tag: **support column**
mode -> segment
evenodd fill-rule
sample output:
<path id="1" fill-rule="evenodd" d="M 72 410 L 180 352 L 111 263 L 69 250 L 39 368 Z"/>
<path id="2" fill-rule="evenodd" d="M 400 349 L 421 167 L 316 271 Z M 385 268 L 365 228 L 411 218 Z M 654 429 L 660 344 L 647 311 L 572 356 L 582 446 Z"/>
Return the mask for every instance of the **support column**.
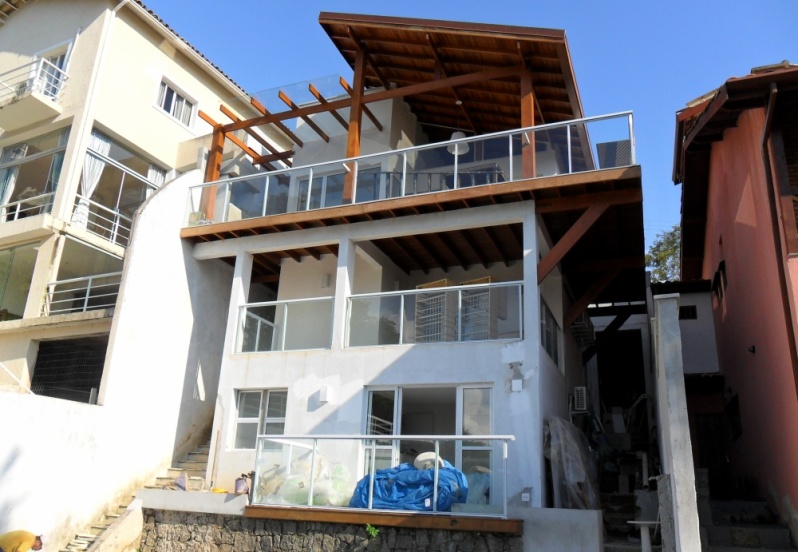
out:
<path id="1" fill-rule="evenodd" d="M 356 53 L 354 71 L 352 98 L 349 119 L 349 128 L 347 141 L 346 158 L 357 157 L 360 153 L 361 131 L 361 123 L 363 108 L 362 100 L 365 84 L 365 51 L 360 47 Z M 343 196 L 343 204 L 351 204 L 354 197 L 356 178 L 355 166 L 350 165 L 345 177 Z"/>
<path id="2" fill-rule="evenodd" d="M 352 294 L 354 275 L 356 251 L 355 243 L 349 238 L 340 239 L 338 251 L 338 261 L 336 273 L 333 318 L 332 341 L 331 349 L 336 350 L 342 349 L 346 346 L 347 304 L 347 299 Z"/>
<path id="3" fill-rule="evenodd" d="M 530 127 L 535 125 L 535 102 L 533 89 L 532 72 L 529 67 L 525 67 L 521 75 L 521 125 L 523 128 Z M 535 143 L 535 137 L 533 132 L 528 132 L 522 142 L 522 178 L 534 178 L 536 174 Z"/>
<path id="4" fill-rule="evenodd" d="M 223 357 L 237 350 L 238 345 L 240 322 L 240 306 L 247 303 L 251 279 L 253 262 L 253 255 L 246 252 L 237 253 L 235 264 L 229 304 L 228 316 L 225 340 L 225 350 L 223 353 Z"/>
<path id="5" fill-rule="evenodd" d="M 47 289 L 47 284 L 52 281 L 57 273 L 57 261 L 60 257 L 60 253 L 63 248 L 64 237 L 58 234 L 53 234 L 39 245 L 34 270 L 32 275 L 25 308 L 23 318 L 35 318 L 41 316 L 42 307 Z"/>
<path id="6" fill-rule="evenodd" d="M 205 178 L 205 182 L 213 182 L 218 181 L 221 175 L 221 167 L 225 138 L 224 132 L 221 127 L 215 127 L 213 131 L 211 145 L 206 163 Z M 199 210 L 205 214 L 206 220 L 213 220 L 214 216 L 217 186 L 208 186 L 202 188 Z"/>

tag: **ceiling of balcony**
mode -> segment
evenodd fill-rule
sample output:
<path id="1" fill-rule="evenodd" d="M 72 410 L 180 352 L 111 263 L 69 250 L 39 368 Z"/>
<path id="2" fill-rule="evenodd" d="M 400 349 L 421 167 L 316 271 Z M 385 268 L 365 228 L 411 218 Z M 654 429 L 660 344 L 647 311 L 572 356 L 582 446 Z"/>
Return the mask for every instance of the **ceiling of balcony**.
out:
<path id="1" fill-rule="evenodd" d="M 531 69 L 535 104 L 535 124 L 559 122 L 583 117 L 580 101 L 564 31 L 560 30 L 361 15 L 322 12 L 319 17 L 320 23 L 348 63 L 354 68 L 358 47 L 366 50 L 366 70 L 365 83 L 367 88 L 401 88 L 489 70 L 525 66 Z M 447 140 L 455 127 L 478 134 L 521 128 L 521 86 L 518 73 L 410 95 L 405 100 L 432 141 Z"/>

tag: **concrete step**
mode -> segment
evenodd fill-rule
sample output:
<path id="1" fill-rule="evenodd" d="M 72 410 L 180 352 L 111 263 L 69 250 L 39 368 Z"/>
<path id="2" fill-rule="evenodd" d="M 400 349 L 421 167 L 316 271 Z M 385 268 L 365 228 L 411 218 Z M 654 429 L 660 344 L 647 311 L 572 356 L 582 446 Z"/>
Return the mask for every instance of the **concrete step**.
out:
<path id="1" fill-rule="evenodd" d="M 201 469 L 204 471 L 207 467 L 207 461 L 198 461 L 187 460 L 181 461 L 176 463 L 175 468 L 188 469 Z"/>
<path id="2" fill-rule="evenodd" d="M 204 478 L 205 474 L 205 469 L 197 469 L 169 468 L 167 471 L 167 476 L 173 478 L 178 477 L 181 473 L 185 472 L 189 477 L 197 477 Z"/>
<path id="3" fill-rule="evenodd" d="M 734 524 L 774 524 L 778 522 L 777 516 L 771 510 L 765 501 L 756 501 L 736 500 L 724 501 L 710 500 L 710 507 L 714 523 L 723 525 Z"/>
<path id="4" fill-rule="evenodd" d="M 157 489 L 172 488 L 177 489 L 174 477 L 157 477 L 154 485 L 145 486 L 145 488 L 152 488 Z M 192 491 L 202 491 L 205 484 L 204 477 L 188 476 L 188 488 L 185 490 Z"/>
<path id="5" fill-rule="evenodd" d="M 209 460 L 209 452 L 205 451 L 196 451 L 194 452 L 189 452 L 185 459 L 181 460 L 183 461 L 206 462 Z"/>
<path id="6" fill-rule="evenodd" d="M 776 548 L 789 549 L 791 545 L 790 535 L 788 527 L 777 525 L 744 524 L 720 525 L 707 526 L 708 541 L 713 545 L 735 546 L 753 548 Z"/>
<path id="7" fill-rule="evenodd" d="M 710 545 L 706 551 L 707 552 L 795 552 L 795 548 L 762 548 L 738 546 L 714 545 Z"/>

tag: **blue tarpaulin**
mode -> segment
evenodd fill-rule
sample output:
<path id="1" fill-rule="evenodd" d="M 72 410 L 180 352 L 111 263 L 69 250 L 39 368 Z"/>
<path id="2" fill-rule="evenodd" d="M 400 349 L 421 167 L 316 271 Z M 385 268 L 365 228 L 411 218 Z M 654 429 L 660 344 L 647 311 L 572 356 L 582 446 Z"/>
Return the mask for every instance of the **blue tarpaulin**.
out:
<path id="1" fill-rule="evenodd" d="M 377 470 L 375 475 L 372 505 L 374 509 L 433 511 L 434 469 L 418 470 L 410 463 L 403 463 L 395 467 Z M 465 503 L 468 495 L 468 483 L 463 473 L 444 460 L 438 471 L 438 494 L 437 511 L 449 511 L 453 503 Z M 368 508 L 370 476 L 365 476 L 358 483 L 348 506 L 359 508 Z"/>

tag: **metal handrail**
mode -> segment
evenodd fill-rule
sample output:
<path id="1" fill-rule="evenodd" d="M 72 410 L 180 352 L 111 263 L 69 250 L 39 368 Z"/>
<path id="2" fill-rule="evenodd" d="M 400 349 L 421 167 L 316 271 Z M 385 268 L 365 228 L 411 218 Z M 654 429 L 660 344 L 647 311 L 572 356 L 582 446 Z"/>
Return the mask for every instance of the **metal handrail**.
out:
<path id="1" fill-rule="evenodd" d="M 115 306 L 118 295 L 118 286 L 120 285 L 122 272 L 109 273 L 56 281 L 47 284 L 44 304 L 42 308 L 42 315 L 47 316 L 60 313 L 83 312 Z M 76 283 L 86 283 L 86 286 L 77 286 L 64 289 L 56 289 L 57 287 Z M 53 306 L 64 304 L 75 305 L 75 301 L 83 301 L 79 306 L 72 306 L 65 308 L 53 308 Z M 54 297 L 64 294 L 72 294 L 79 293 L 81 297 L 72 296 L 61 299 Z M 103 299 L 105 302 L 89 304 L 91 300 Z M 101 283 L 94 284 L 98 280 L 111 280 Z M 115 288 L 116 290 L 105 291 L 105 288 Z M 91 293 L 99 289 L 102 293 Z"/>
<path id="2" fill-rule="evenodd" d="M 19 66 L 0 74 L 0 101 L 6 100 L 10 98 L 19 98 L 31 92 L 37 92 L 49 97 L 54 101 L 58 101 L 63 94 L 68 76 L 66 72 L 56 66 L 46 59 L 41 58 Z"/>
<path id="3" fill-rule="evenodd" d="M 128 244 L 132 225 L 132 218 L 125 215 L 120 212 L 93 201 L 77 193 L 75 206 L 73 210 L 73 216 L 78 213 L 80 206 L 80 200 L 85 201 L 90 207 L 88 213 L 93 215 L 98 219 L 109 224 L 105 225 L 97 222 L 92 222 L 87 219 L 85 227 L 87 231 L 107 239 L 113 243 L 124 247 Z M 90 226 L 101 229 L 105 234 L 90 228 Z M 109 218 L 100 213 L 107 213 L 113 218 Z M 91 209 L 96 207 L 96 211 Z"/>
<path id="4" fill-rule="evenodd" d="M 55 192 L 50 192 L 10 202 L 0 206 L 0 216 L 5 223 L 9 220 L 17 220 L 23 212 L 26 217 L 29 211 L 39 210 L 38 214 L 47 213 L 52 206 L 52 202 Z M 13 211 L 13 216 L 9 215 Z"/>

